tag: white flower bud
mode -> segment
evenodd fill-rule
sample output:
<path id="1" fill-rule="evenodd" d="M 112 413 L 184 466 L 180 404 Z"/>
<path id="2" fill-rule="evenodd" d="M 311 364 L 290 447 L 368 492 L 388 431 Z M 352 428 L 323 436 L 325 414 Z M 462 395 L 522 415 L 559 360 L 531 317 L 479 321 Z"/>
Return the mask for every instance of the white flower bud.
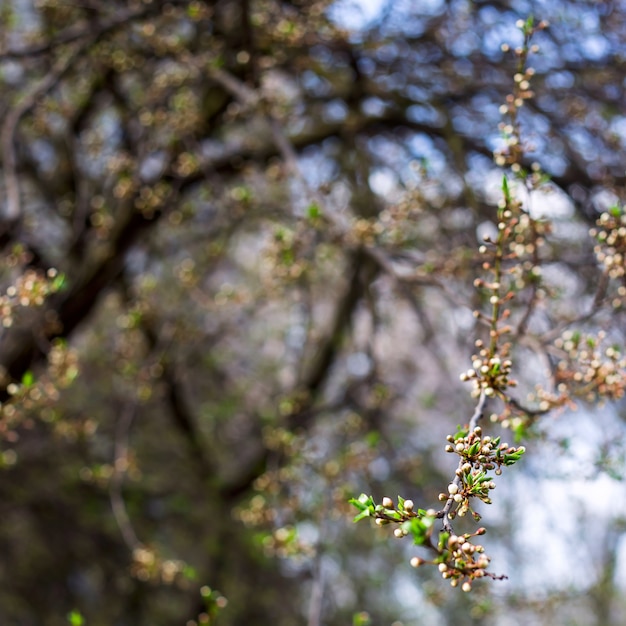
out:
<path id="1" fill-rule="evenodd" d="M 382 503 L 383 507 L 388 508 L 393 508 L 393 502 L 389 497 L 385 497 L 382 499 Z"/>

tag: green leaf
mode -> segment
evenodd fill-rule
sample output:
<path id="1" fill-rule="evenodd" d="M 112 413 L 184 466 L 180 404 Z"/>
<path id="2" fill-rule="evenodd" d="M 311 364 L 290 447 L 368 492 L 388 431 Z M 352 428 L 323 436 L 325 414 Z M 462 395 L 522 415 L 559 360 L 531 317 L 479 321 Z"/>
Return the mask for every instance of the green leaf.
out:
<path id="1" fill-rule="evenodd" d="M 353 615 L 352 624 L 354 626 L 367 626 L 371 624 L 371 617 L 366 611 L 362 611 Z"/>
<path id="2" fill-rule="evenodd" d="M 448 540 L 451 534 L 445 531 L 441 531 L 439 534 L 438 544 L 438 548 L 440 551 L 444 549 L 447 545 Z"/>
<path id="3" fill-rule="evenodd" d="M 319 218 L 321 216 L 321 212 L 319 207 L 317 204 L 313 203 L 307 208 L 307 217 L 312 220 Z"/>
<path id="4" fill-rule="evenodd" d="M 459 424 L 458 423 L 457 428 L 457 429 L 453 437 L 455 441 L 461 438 L 462 438 L 466 437 L 468 433 L 468 429 L 463 427 Z"/>
<path id="5" fill-rule="evenodd" d="M 360 513 L 356 515 L 353 521 L 355 523 L 367 517 L 371 517 L 375 511 L 375 505 L 374 501 L 372 497 L 365 494 L 361 494 L 358 499 L 351 498 L 348 502 L 359 509 Z"/>
<path id="6" fill-rule="evenodd" d="M 511 199 L 509 186 L 508 185 L 508 181 L 506 175 L 504 175 L 502 181 L 502 190 L 504 195 L 507 202 Z"/>
<path id="7" fill-rule="evenodd" d="M 352 504 L 361 510 L 364 510 L 375 505 L 373 498 L 364 493 L 361 493 L 357 500 L 353 498 L 349 500 L 349 503 Z"/>
<path id="8" fill-rule="evenodd" d="M 85 621 L 81 613 L 73 609 L 67 616 L 68 623 L 72 626 L 83 626 Z"/>
<path id="9" fill-rule="evenodd" d="M 369 431 L 365 437 L 365 440 L 369 448 L 373 448 L 377 446 L 380 440 L 381 436 L 379 432 L 375 431 Z"/>
<path id="10" fill-rule="evenodd" d="M 56 292 L 63 290 L 67 284 L 67 280 L 65 274 L 60 273 L 53 280 L 51 285 L 51 289 Z"/>
<path id="11" fill-rule="evenodd" d="M 467 456 L 471 457 L 477 454 L 481 447 L 481 440 L 474 442 L 470 447 L 467 452 Z"/>
<path id="12" fill-rule="evenodd" d="M 527 36 L 531 35 L 534 25 L 534 17 L 531 13 L 528 18 L 526 20 L 521 28 L 522 32 Z"/>
<path id="13" fill-rule="evenodd" d="M 432 526 L 434 522 L 434 517 L 426 516 L 421 518 L 415 517 L 402 523 L 401 528 L 412 536 L 415 545 L 423 545 L 427 543 L 430 537 Z"/>
<path id="14" fill-rule="evenodd" d="M 22 385 L 27 388 L 32 386 L 34 382 L 34 376 L 32 372 L 33 371 L 27 370 L 22 377 Z"/>

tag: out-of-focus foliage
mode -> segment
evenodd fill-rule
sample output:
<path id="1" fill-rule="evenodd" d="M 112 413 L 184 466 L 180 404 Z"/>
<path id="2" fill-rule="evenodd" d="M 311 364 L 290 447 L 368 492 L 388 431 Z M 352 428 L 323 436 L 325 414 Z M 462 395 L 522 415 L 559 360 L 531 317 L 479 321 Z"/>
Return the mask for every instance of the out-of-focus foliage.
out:
<path id="1" fill-rule="evenodd" d="M 624 389 L 624 244 L 626 7 L 625 2 L 437 1 L 382 3 L 369 20 L 370 3 L 253 0 L 120 2 L 5 1 L 0 4 L 0 93 L 2 166 L 0 396 L 0 623 L 23 625 L 316 624 L 541 623 L 621 624 L 626 613 L 618 588 L 623 520 L 569 507 L 559 512 L 574 524 L 568 546 L 585 575 L 573 579 L 563 567 L 556 583 L 543 577 L 557 540 L 524 516 L 553 470 L 585 441 L 599 444 L 561 480 L 566 502 L 572 503 L 581 480 L 600 470 L 612 477 L 614 513 L 623 514 L 620 402 Z M 533 492 L 509 478 L 527 458 L 497 479 L 502 506 L 485 521 L 497 571 L 511 580 L 478 582 L 469 596 L 448 588 L 437 573 L 408 567 L 414 549 L 363 522 L 354 527 L 349 498 L 362 492 L 404 497 L 429 510 L 455 473 L 444 451 L 448 434 L 469 454 L 475 400 L 460 373 L 483 390 L 476 340 L 491 341 L 473 310 L 488 311 L 496 288 L 479 245 L 497 239 L 501 214 L 517 202 L 527 217 L 512 226 L 506 280 L 520 291 L 510 303 L 512 396 L 519 405 L 482 430 L 536 450 L 529 474 Z M 525 44 L 521 28 L 530 14 L 551 24 L 536 34 L 522 75 L 515 50 Z M 561 405 L 559 446 L 540 442 Z M 578 403 L 598 416 L 595 422 L 565 410 Z M 489 359 L 484 376 L 509 378 Z M 612 401 L 610 417 L 598 407 Z"/>

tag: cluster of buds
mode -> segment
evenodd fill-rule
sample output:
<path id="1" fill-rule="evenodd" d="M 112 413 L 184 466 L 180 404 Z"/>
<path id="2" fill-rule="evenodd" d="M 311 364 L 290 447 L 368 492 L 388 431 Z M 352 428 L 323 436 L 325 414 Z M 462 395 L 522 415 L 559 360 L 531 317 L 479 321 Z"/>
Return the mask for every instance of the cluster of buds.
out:
<path id="1" fill-rule="evenodd" d="M 611 400 L 618 400 L 626 396 L 626 358 L 617 346 L 610 346 L 600 349 L 600 345 L 605 338 L 605 333 L 600 331 L 597 338 L 591 337 L 584 337 L 579 333 L 572 331 L 566 331 L 563 336 L 555 341 L 555 346 L 565 352 L 566 356 L 557 363 L 556 373 L 557 389 L 563 392 L 569 389 L 575 392 L 579 396 L 590 402 L 606 399 Z"/>
<path id="2" fill-rule="evenodd" d="M 606 272 L 612 279 L 623 279 L 626 275 L 626 210 L 615 207 L 609 211 L 602 213 L 596 223 L 598 227 L 590 229 L 590 235 L 597 240 L 594 251 L 599 262 L 603 265 Z"/>
<path id="3" fill-rule="evenodd" d="M 413 500 L 398 497 L 397 507 L 391 498 L 387 497 L 383 497 L 380 505 L 376 505 L 375 510 L 376 525 L 381 526 L 387 525 L 390 522 L 404 522 L 416 518 L 425 516 L 434 518 L 437 513 L 433 510 L 424 511 L 419 508 L 416 512 Z M 407 528 L 399 528 L 394 531 L 394 536 L 400 538 L 409 534 Z"/>
<path id="4" fill-rule="evenodd" d="M 359 510 L 353 521 L 371 517 L 379 527 L 395 523 L 394 536 L 400 538 L 411 536 L 415 544 L 435 552 L 436 556 L 430 561 L 416 556 L 410 560 L 413 567 L 429 564 L 436 566 L 444 579 L 466 592 L 471 591 L 473 580 L 484 577 L 501 578 L 487 571 L 489 559 L 481 545 L 473 545 L 471 538 L 486 533 L 484 528 L 459 536 L 453 530 L 451 520 L 471 514 L 477 522 L 481 516 L 471 508 L 472 497 L 486 504 L 491 504 L 490 492 L 496 487 L 490 472 L 500 475 L 503 467 L 515 464 L 525 452 L 524 446 L 511 446 L 497 437 L 483 436 L 481 428 L 477 425 L 490 398 L 497 396 L 504 401 L 507 418 L 511 415 L 517 426 L 523 427 L 532 417 L 507 396 L 507 389 L 517 384 L 511 377 L 510 343 L 502 341 L 502 337 L 516 332 L 507 321 L 512 316 L 508 302 L 522 289 L 530 287 L 527 309 L 517 326 L 517 333 L 522 334 L 540 295 L 540 261 L 538 250 L 550 228 L 549 224 L 535 222 L 524 208 L 523 203 L 509 188 L 508 178 L 504 175 L 502 185 L 502 200 L 498 203 L 497 220 L 497 236 L 485 236 L 479 250 L 482 257 L 481 267 L 489 278 L 476 278 L 473 286 L 486 292 L 490 309 L 489 314 L 478 309 L 473 314 L 488 327 L 489 337 L 486 344 L 481 340 L 476 341 L 477 353 L 472 356 L 472 367 L 460 375 L 461 380 L 473 383 L 472 397 L 479 399 L 468 427 L 447 438 L 446 451 L 460 456 L 454 479 L 448 484 L 447 493 L 438 494 L 443 507 L 440 511 L 415 509 L 412 501 L 399 498 L 397 506 L 386 496 L 379 505 L 366 493 L 349 502 Z M 535 23 L 532 17 L 518 24 L 524 35 L 524 45 L 515 50 L 518 62 L 514 88 L 500 111 L 509 118 L 501 127 L 505 141 L 504 149 L 495 153 L 496 165 L 507 166 L 524 181 L 528 190 L 536 189 L 544 180 L 539 164 L 534 165 L 530 176 L 522 170 L 524 149 L 521 143 L 518 116 L 519 108 L 534 95 L 530 89 L 530 80 L 535 70 L 526 67 L 527 56 L 539 49 L 529 43 L 534 33 L 547 27 L 547 22 Z M 373 238 L 377 234 L 368 221 L 360 225 L 363 239 Z M 442 520 L 437 543 L 432 539 L 434 520 Z"/>
<path id="5" fill-rule="evenodd" d="M 494 397 L 499 392 L 503 392 L 507 387 L 516 386 L 516 381 L 510 378 L 512 363 L 510 359 L 506 359 L 502 360 L 498 354 L 491 356 L 480 340 L 476 342 L 480 350 L 478 355 L 473 355 L 472 360 L 472 367 L 460 375 L 460 380 L 464 382 L 471 381 L 473 386 L 472 397 L 477 397 L 483 392 L 488 397 Z"/>
<path id="6" fill-rule="evenodd" d="M 512 229 L 509 245 L 510 254 L 517 259 L 534 259 L 538 248 L 545 244 L 545 236 L 551 233 L 551 222 L 534 220 L 526 213 L 522 213 L 511 223 Z M 530 266 L 521 268 L 530 274 L 531 282 L 537 268 Z M 517 285 L 521 289 L 527 282 Z M 508 217 L 505 210 L 504 218 Z"/>
<path id="7" fill-rule="evenodd" d="M 0 297 L 0 318 L 3 327 L 7 328 L 13 325 L 15 308 L 20 307 L 25 308 L 42 306 L 46 297 L 62 288 L 64 279 L 54 268 L 50 268 L 45 275 L 31 269 L 26 270 L 15 282 L 6 289 L 6 294 Z"/>
<path id="8" fill-rule="evenodd" d="M 518 117 L 518 113 L 524 102 L 534 97 L 534 93 L 530 87 L 530 82 L 535 73 L 534 68 L 527 66 L 528 54 L 539 52 L 539 46 L 535 44 L 530 45 L 530 41 L 535 33 L 547 28 L 548 24 L 545 20 L 535 24 L 532 16 L 527 21 L 519 20 L 516 25 L 521 29 L 524 36 L 524 42 L 522 46 L 514 49 L 514 53 L 518 60 L 517 71 L 514 76 L 514 87 L 511 93 L 506 96 L 505 102 L 500 108 L 500 113 L 508 117 L 510 121 L 501 123 L 499 127 L 504 140 L 504 147 L 494 152 L 495 163 L 499 166 L 510 166 L 513 172 L 522 174 L 522 158 L 524 154 L 524 149 L 521 144 Z M 507 44 L 503 44 L 501 48 L 503 52 L 507 52 L 512 48 Z"/>
<path id="9" fill-rule="evenodd" d="M 372 497 L 362 493 L 358 498 L 350 501 L 360 512 L 354 519 L 358 521 L 367 517 L 374 518 L 377 526 L 396 525 L 393 533 L 396 538 L 401 539 L 407 536 L 411 537 L 415 545 L 423 546 L 436 554 L 431 560 L 415 556 L 410 561 L 411 566 L 416 568 L 427 564 L 436 566 L 444 579 L 449 579 L 453 587 L 461 586 L 463 591 L 470 592 L 472 580 L 486 576 L 494 579 L 505 578 L 486 571 L 490 561 L 482 545 L 472 544 L 472 538 L 485 533 L 485 528 L 479 528 L 473 533 L 468 533 L 458 536 L 449 530 L 439 530 L 436 542 L 433 536 L 435 520 L 444 517 L 444 511 L 416 509 L 413 501 L 399 497 L 396 505 L 390 497 L 384 497 L 380 504 L 376 504 Z M 458 495 L 455 484 L 449 486 L 454 496 Z M 491 484 L 486 487 L 491 488 L 496 485 Z"/>
<path id="10" fill-rule="evenodd" d="M 362 245 L 371 246 L 375 245 L 384 247 L 388 245 L 392 246 L 405 245 L 418 237 L 420 232 L 419 224 L 417 219 L 422 211 L 423 199 L 417 190 L 409 190 L 400 201 L 386 208 L 373 218 L 366 218 L 360 217 L 352 221 L 350 228 L 345 235 L 346 242 L 349 246 Z"/>
<path id="11" fill-rule="evenodd" d="M 133 550 L 132 555 L 132 562 L 130 569 L 132 576 L 143 582 L 151 581 L 154 582 L 161 582 L 165 584 L 173 584 L 176 578 L 183 573 L 186 565 L 182 560 L 163 559 L 154 548 L 139 543 Z"/>
<path id="12" fill-rule="evenodd" d="M 451 501 L 450 511 L 447 517 L 454 518 L 457 514 L 462 517 L 470 511 L 476 520 L 480 519 L 480 515 L 470 508 L 470 499 L 475 497 L 487 504 L 492 503 L 488 493 L 495 488 L 495 484 L 487 472 L 494 470 L 496 475 L 500 475 L 502 466 L 512 465 L 519 460 L 526 450 L 523 446 L 515 447 L 501 441 L 500 437 L 482 436 L 482 431 L 480 427 L 475 427 L 469 434 L 462 431 L 455 436 L 447 436 L 448 443 L 445 449 L 447 453 L 455 453 L 462 458 L 453 481 L 448 486 L 447 493 L 439 494 L 439 501 Z"/>
<path id="13" fill-rule="evenodd" d="M 440 533 L 437 550 L 441 553 L 438 557 L 430 561 L 417 557 L 413 557 L 410 562 L 411 566 L 416 568 L 426 564 L 436 565 L 443 579 L 449 580 L 452 587 L 457 587 L 461 584 L 461 589 L 465 592 L 469 592 L 472 588 L 471 584 L 473 580 L 487 576 L 499 578 L 485 571 L 491 562 L 482 545 L 471 543 L 471 539 L 487 532 L 483 527 L 472 533 L 467 533 L 459 536 L 445 532 Z"/>
<path id="14" fill-rule="evenodd" d="M 273 236 L 263 253 L 262 265 L 263 277 L 265 283 L 279 285 L 301 279 L 311 268 L 311 262 L 308 257 L 311 253 L 311 241 L 308 241 L 304 231 L 296 226 L 296 228 L 280 227 L 275 229 Z"/>
<path id="15" fill-rule="evenodd" d="M 354 220 L 349 231 L 346 233 L 346 241 L 350 246 L 359 245 L 373 246 L 384 231 L 384 226 L 380 221 L 371 219 L 359 218 Z"/>

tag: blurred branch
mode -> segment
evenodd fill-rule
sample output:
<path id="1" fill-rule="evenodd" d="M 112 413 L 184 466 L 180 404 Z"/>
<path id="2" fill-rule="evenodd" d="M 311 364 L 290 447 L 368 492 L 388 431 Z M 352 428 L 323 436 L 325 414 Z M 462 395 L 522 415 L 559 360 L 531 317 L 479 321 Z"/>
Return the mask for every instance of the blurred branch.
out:
<path id="1" fill-rule="evenodd" d="M 35 85 L 23 98 L 19 104 L 9 111 L 5 118 L 1 131 L 2 156 L 7 199 L 6 217 L 8 221 L 17 221 L 20 217 L 21 213 L 19 184 L 16 169 L 15 135 L 20 121 L 24 115 L 31 111 L 41 97 L 56 86 L 60 80 L 78 58 L 94 41 L 93 37 L 76 46 L 64 57 L 57 62 L 49 73 Z"/>
<path id="2" fill-rule="evenodd" d="M 123 480 L 129 465 L 128 451 L 129 447 L 129 431 L 137 412 L 137 406 L 135 402 L 130 402 L 125 406 L 117 420 L 115 431 L 113 469 L 109 491 L 112 511 L 125 543 L 132 552 L 142 546 L 136 534 L 128 514 L 122 493 Z"/>
<path id="3" fill-rule="evenodd" d="M 0 61 L 8 59 L 30 58 L 46 54 L 61 46 L 72 43 L 87 36 L 91 40 L 99 37 L 120 26 L 126 26 L 130 22 L 150 16 L 161 10 L 165 2 L 160 0 L 134 9 L 117 9 L 111 17 L 103 18 L 99 21 L 91 19 L 87 25 L 83 23 L 74 24 L 62 31 L 49 41 L 28 46 L 0 50 Z M 182 3 L 181 0 L 170 0 L 170 4 Z"/>
<path id="4" fill-rule="evenodd" d="M 159 361 L 162 367 L 162 380 L 166 386 L 166 396 L 172 418 L 174 423 L 187 442 L 190 452 L 202 479 L 206 479 L 215 475 L 215 470 L 212 466 L 206 453 L 206 446 L 197 427 L 195 418 L 184 391 L 183 382 L 172 359 L 168 355 L 167 351 L 163 349 L 160 354 Z M 156 328 L 144 315 L 141 320 L 141 328 L 147 340 L 151 350 L 156 350 L 159 344 L 163 343 L 159 337 Z"/>

